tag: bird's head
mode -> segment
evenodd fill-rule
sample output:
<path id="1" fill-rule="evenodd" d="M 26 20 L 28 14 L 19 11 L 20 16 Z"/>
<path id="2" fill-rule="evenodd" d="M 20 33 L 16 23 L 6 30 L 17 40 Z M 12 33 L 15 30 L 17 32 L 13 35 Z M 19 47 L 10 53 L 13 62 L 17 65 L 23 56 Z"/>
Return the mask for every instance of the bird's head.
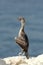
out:
<path id="1" fill-rule="evenodd" d="M 18 16 L 18 20 L 22 23 L 20 24 L 25 25 L 25 21 L 24 17 L 20 16 L 19 18 Z"/>

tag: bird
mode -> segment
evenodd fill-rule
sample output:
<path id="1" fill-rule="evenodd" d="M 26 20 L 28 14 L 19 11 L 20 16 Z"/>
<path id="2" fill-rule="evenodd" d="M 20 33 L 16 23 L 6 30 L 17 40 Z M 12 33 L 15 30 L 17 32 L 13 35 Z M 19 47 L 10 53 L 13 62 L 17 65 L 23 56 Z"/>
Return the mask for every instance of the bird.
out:
<path id="1" fill-rule="evenodd" d="M 25 21 L 26 22 L 24 17 L 23 16 L 19 16 L 21 17 L 18 17 L 18 19 L 21 24 L 21 26 L 17 37 L 15 37 L 15 40 L 16 42 L 21 48 L 22 49 L 21 54 L 25 53 L 26 58 L 28 59 L 29 57 L 28 51 L 29 45 L 29 40 L 27 35 L 24 30 L 25 25 Z"/>

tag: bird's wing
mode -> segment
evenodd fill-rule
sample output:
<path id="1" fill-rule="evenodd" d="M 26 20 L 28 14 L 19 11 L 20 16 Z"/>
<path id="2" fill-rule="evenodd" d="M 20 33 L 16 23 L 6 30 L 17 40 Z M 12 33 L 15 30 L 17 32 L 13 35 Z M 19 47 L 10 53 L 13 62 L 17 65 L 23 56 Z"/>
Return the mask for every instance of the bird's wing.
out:
<path id="1" fill-rule="evenodd" d="M 22 31 L 21 36 L 22 40 L 23 40 L 28 43 L 29 42 L 28 37 L 24 31 Z"/>

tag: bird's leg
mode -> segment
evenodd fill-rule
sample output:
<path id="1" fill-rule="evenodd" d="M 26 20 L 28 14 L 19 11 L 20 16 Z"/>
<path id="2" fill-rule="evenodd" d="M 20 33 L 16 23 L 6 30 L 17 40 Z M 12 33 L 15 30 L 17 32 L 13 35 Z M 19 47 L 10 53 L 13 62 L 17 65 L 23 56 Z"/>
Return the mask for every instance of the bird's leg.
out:
<path id="1" fill-rule="evenodd" d="M 22 50 L 22 55 L 26 54 L 25 53 L 23 49 Z"/>
<path id="2" fill-rule="evenodd" d="M 20 51 L 18 55 L 21 56 L 22 54 Z"/>
<path id="3" fill-rule="evenodd" d="M 21 51 L 19 54 L 20 55 L 24 55 L 24 50 L 22 48 Z"/>

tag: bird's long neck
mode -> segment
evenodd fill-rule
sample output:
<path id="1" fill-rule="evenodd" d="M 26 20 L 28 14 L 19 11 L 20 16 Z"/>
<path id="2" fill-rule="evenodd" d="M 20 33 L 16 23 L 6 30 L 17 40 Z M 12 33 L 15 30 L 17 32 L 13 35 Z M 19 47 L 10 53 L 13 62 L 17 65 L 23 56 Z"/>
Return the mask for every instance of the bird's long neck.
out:
<path id="1" fill-rule="evenodd" d="M 21 37 L 21 33 L 24 32 L 25 23 L 21 22 L 21 26 L 19 32 L 19 37 Z"/>
<path id="2" fill-rule="evenodd" d="M 21 31 L 23 30 L 24 32 L 24 27 L 25 27 L 24 23 L 21 23 L 21 29 L 20 27 Z"/>

